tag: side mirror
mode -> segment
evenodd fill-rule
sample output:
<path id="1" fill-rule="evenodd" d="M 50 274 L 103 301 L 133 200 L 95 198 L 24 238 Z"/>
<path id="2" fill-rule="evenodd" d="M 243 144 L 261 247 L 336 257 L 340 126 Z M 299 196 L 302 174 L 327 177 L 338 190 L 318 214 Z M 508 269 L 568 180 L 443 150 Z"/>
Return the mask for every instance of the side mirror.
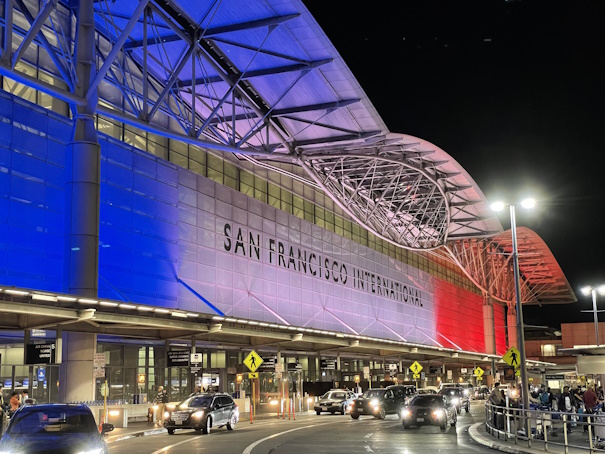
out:
<path id="1" fill-rule="evenodd" d="M 101 427 L 101 435 L 103 435 L 108 432 L 110 432 L 114 430 L 114 425 L 109 423 L 103 423 Z"/>

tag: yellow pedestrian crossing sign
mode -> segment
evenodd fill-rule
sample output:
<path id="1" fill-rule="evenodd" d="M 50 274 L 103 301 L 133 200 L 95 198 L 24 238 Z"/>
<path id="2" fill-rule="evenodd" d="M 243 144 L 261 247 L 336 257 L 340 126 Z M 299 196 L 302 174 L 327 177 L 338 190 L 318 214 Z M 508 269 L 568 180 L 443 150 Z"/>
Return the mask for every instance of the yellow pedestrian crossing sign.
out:
<path id="1" fill-rule="evenodd" d="M 483 375 L 484 374 L 484 370 L 481 367 L 477 366 L 474 371 L 474 375 L 478 378 L 480 379 Z"/>
<path id="2" fill-rule="evenodd" d="M 511 346 L 508 350 L 503 356 L 502 359 L 510 366 L 517 368 L 520 366 L 520 353 L 518 349 L 514 346 Z"/>
<path id="3" fill-rule="evenodd" d="M 417 361 L 416 361 L 410 366 L 410 370 L 415 374 L 413 375 L 418 375 L 423 370 L 423 366 Z"/>
<path id="4" fill-rule="evenodd" d="M 413 374 L 413 378 L 416 379 L 418 379 L 422 376 L 419 374 Z"/>
<path id="5" fill-rule="evenodd" d="M 257 370 L 263 362 L 263 360 L 253 349 L 247 356 L 244 360 L 243 363 L 247 366 L 251 373 L 252 372 L 256 372 Z"/>
<path id="6" fill-rule="evenodd" d="M 259 373 L 257 372 L 252 372 L 248 373 L 248 378 L 251 379 L 255 379 L 259 378 Z"/>

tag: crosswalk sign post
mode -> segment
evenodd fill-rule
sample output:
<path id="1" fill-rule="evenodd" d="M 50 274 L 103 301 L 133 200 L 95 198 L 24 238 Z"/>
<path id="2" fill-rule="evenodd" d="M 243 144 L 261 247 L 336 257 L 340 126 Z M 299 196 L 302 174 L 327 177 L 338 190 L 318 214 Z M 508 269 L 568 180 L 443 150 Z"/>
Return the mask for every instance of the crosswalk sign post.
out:
<path id="1" fill-rule="evenodd" d="M 520 353 L 518 349 L 514 346 L 511 346 L 508 350 L 503 356 L 502 359 L 510 366 L 514 366 L 512 367 L 519 368 L 520 366 Z"/>
<path id="2" fill-rule="evenodd" d="M 263 360 L 253 349 L 247 356 L 244 360 L 243 362 L 252 373 L 256 372 L 260 366 L 263 362 Z"/>
<path id="3" fill-rule="evenodd" d="M 484 373 L 484 371 L 481 367 L 477 366 L 474 371 L 474 375 L 476 376 L 478 380 L 482 380 L 481 379 Z"/>
<path id="4" fill-rule="evenodd" d="M 422 370 L 423 370 L 423 366 L 417 361 L 414 361 L 410 367 L 410 369 L 413 373 L 415 375 L 419 375 Z"/>

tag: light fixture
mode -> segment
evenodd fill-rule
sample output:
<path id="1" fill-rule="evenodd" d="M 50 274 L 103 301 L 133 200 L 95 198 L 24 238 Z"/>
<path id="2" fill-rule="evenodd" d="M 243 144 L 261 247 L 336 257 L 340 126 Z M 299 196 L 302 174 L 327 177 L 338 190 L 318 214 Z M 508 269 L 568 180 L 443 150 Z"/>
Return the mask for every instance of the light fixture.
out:
<path id="1" fill-rule="evenodd" d="M 526 209 L 531 209 L 535 208 L 536 204 L 536 203 L 535 199 L 531 198 L 527 198 L 521 201 L 521 206 Z"/>
<path id="2" fill-rule="evenodd" d="M 25 296 L 29 294 L 29 292 L 25 291 L 16 290 L 10 289 L 6 289 L 5 292 L 13 295 L 21 296 Z"/>
<path id="3" fill-rule="evenodd" d="M 498 201 L 491 204 L 490 207 L 493 211 L 501 211 L 503 210 L 505 206 L 504 202 Z"/>
<path id="4" fill-rule="evenodd" d="M 119 303 L 119 308 L 124 309 L 136 309 L 137 306 L 132 304 L 122 303 L 120 305 Z"/>
<path id="5" fill-rule="evenodd" d="M 43 294 L 33 293 L 32 295 L 32 299 L 34 300 L 49 301 L 54 302 L 58 301 L 57 297 L 56 296 Z"/>
<path id="6" fill-rule="evenodd" d="M 303 338 L 303 334 L 301 333 L 297 333 L 292 336 L 292 341 L 301 341 Z"/>
<path id="7" fill-rule="evenodd" d="M 97 304 L 98 302 L 98 300 L 86 298 L 79 298 L 78 301 L 79 302 L 83 304 Z"/>
<path id="8" fill-rule="evenodd" d="M 170 312 L 170 310 L 161 308 L 154 308 L 154 312 L 166 314 Z"/>
<path id="9" fill-rule="evenodd" d="M 118 305 L 118 303 L 109 301 L 102 301 L 98 303 L 102 306 L 111 307 L 117 307 Z"/>
<path id="10" fill-rule="evenodd" d="M 73 302 L 77 301 L 77 298 L 73 297 L 65 296 L 57 296 L 57 300 L 67 302 Z"/>
<path id="11" fill-rule="evenodd" d="M 150 312 L 154 310 L 154 308 L 153 307 L 145 306 L 137 306 L 137 310 L 144 312 Z"/>
<path id="12" fill-rule="evenodd" d="M 183 312 L 175 311 L 174 311 L 170 314 L 174 317 L 185 318 L 187 318 L 187 314 Z"/>

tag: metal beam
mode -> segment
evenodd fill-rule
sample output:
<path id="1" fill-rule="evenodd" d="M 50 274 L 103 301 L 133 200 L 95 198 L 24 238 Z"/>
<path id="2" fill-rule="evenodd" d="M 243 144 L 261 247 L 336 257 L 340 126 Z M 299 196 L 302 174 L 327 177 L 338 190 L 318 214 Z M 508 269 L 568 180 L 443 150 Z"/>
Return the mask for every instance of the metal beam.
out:
<path id="1" fill-rule="evenodd" d="M 11 64 L 13 68 L 38 34 L 51 13 L 56 7 L 58 0 L 49 0 L 40 11 L 32 24 L 30 29 L 13 56 Z"/>

